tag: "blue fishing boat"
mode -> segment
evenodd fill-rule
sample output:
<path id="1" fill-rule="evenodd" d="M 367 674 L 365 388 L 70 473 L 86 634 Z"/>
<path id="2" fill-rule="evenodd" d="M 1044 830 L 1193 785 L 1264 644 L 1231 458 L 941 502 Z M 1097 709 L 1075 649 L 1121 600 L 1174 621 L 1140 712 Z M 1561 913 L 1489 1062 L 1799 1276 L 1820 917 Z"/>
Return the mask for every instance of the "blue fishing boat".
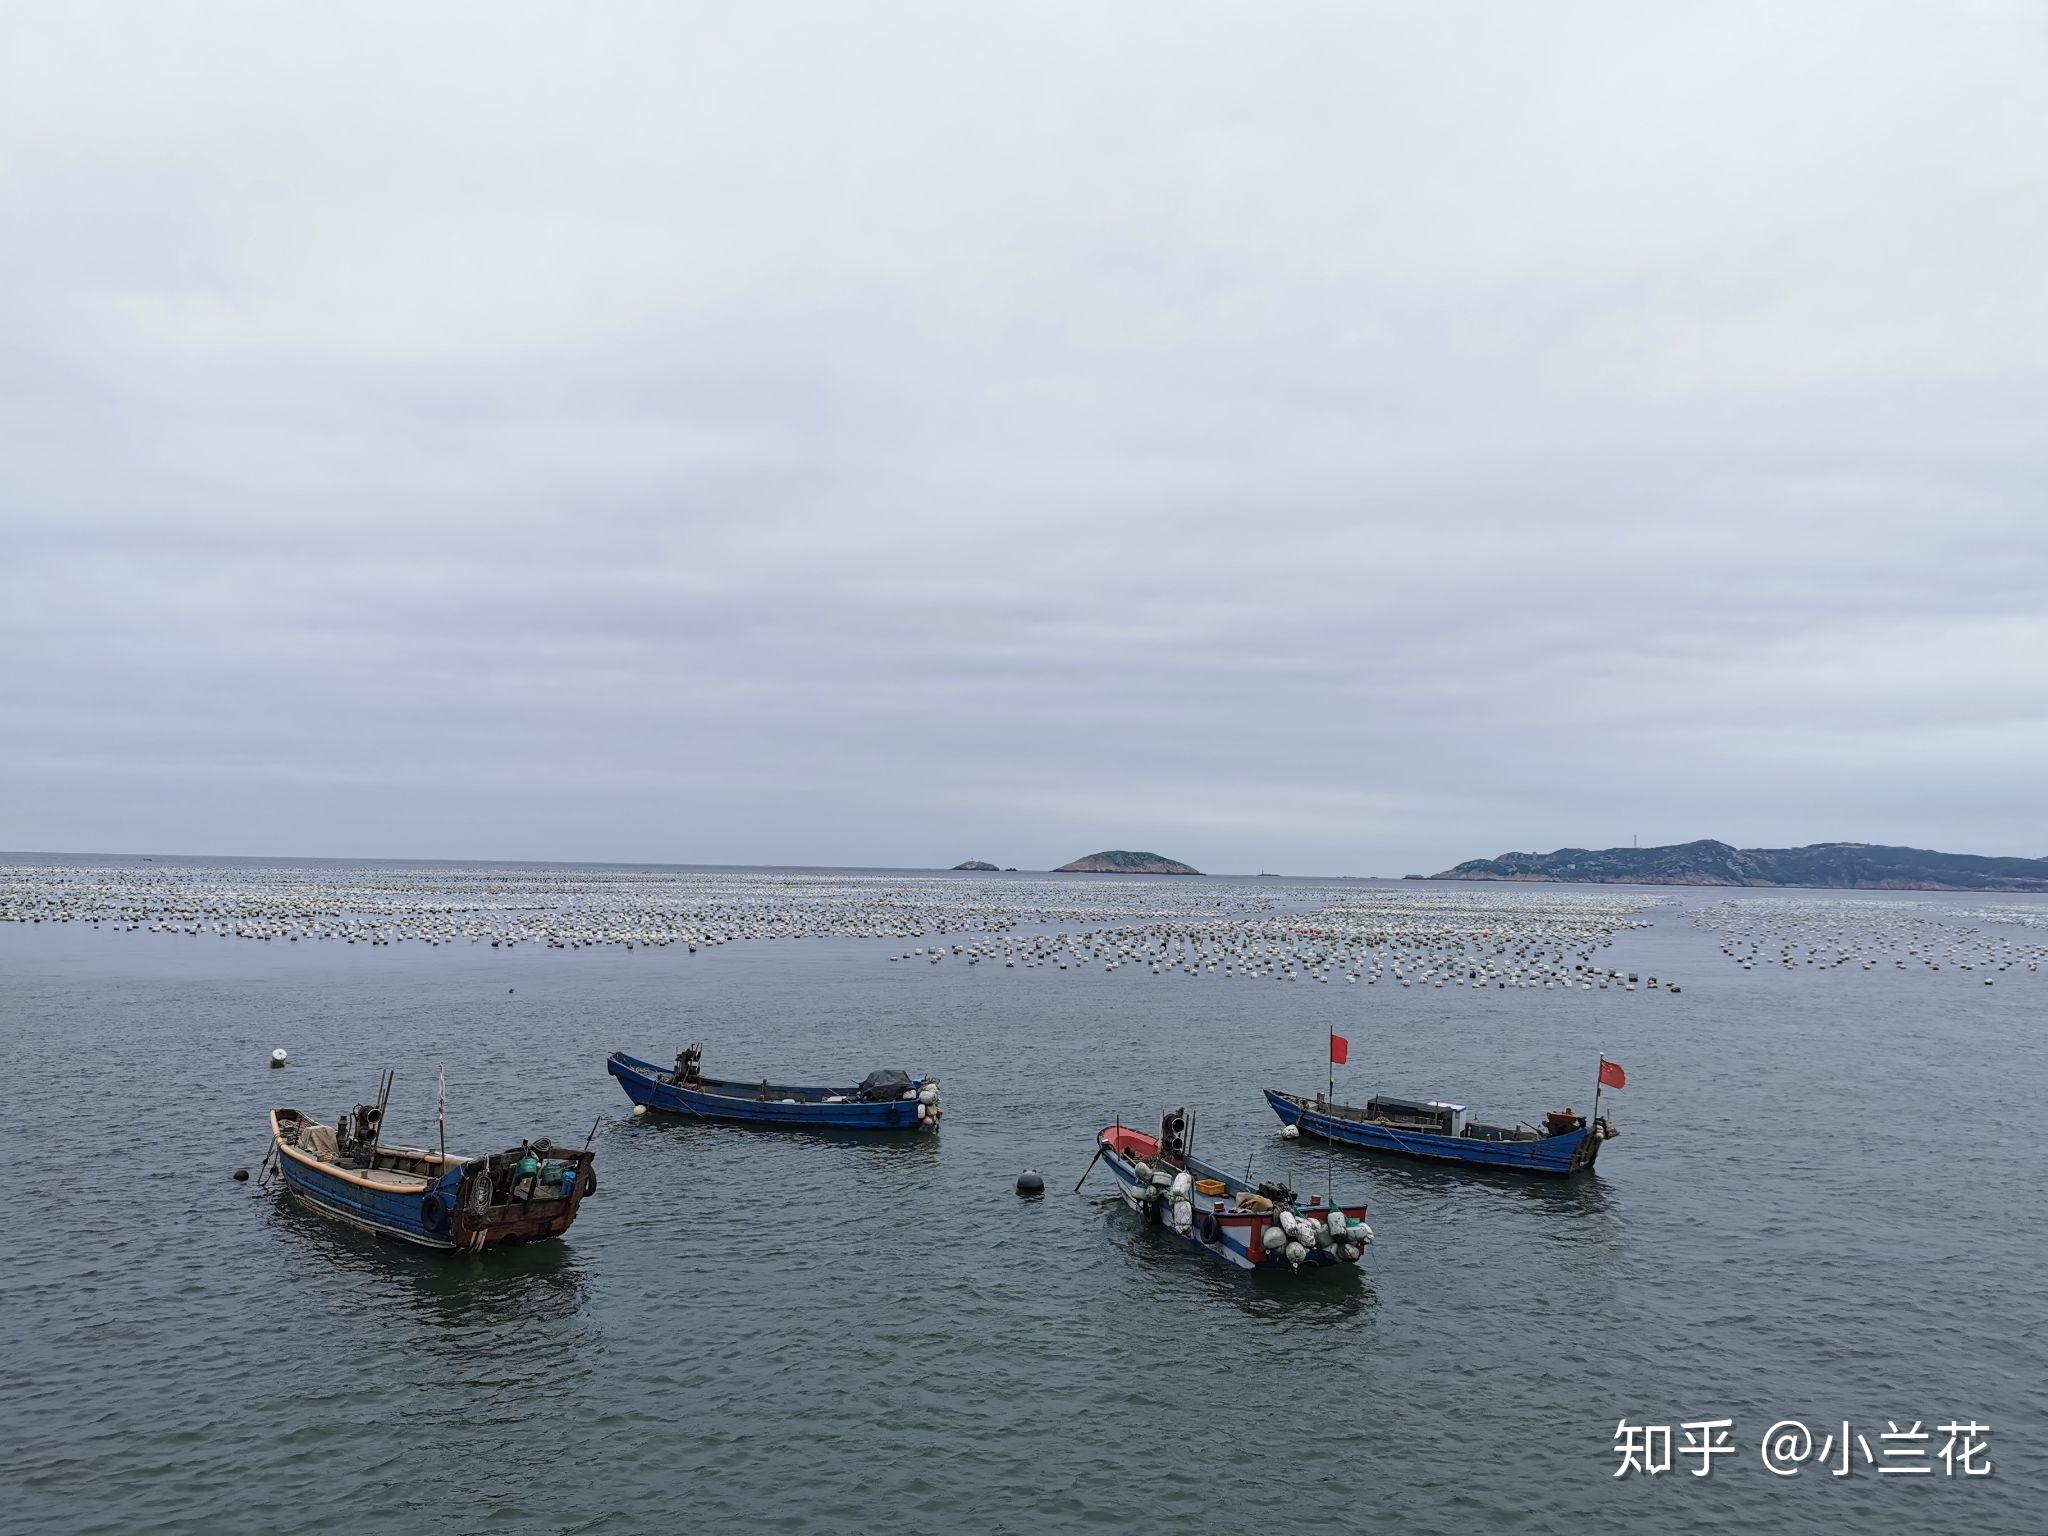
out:
<path id="1" fill-rule="evenodd" d="M 1619 1065 L 1600 1058 L 1591 1116 L 1580 1116 L 1569 1108 L 1544 1115 L 1542 1127 L 1493 1125 L 1468 1119 L 1465 1106 L 1439 1101 L 1373 1096 L 1362 1109 L 1334 1101 L 1334 1068 L 1348 1060 L 1348 1040 L 1331 1032 L 1329 1056 L 1332 1075 L 1325 1094 L 1312 1097 L 1266 1088 L 1264 1097 L 1286 1128 L 1333 1143 L 1417 1158 L 1528 1173 L 1566 1175 L 1593 1167 L 1602 1145 L 1619 1134 L 1598 1109 L 1603 1088 L 1624 1088 L 1627 1077 Z"/>
<path id="2" fill-rule="evenodd" d="M 594 1155 L 589 1148 L 562 1148 L 543 1137 L 485 1156 L 466 1157 L 437 1150 L 383 1143 L 380 1133 L 390 1085 L 388 1074 L 375 1105 L 358 1105 L 331 1127 L 293 1108 L 274 1108 L 269 1115 L 272 1149 L 265 1166 L 297 1200 L 326 1215 L 372 1233 L 435 1249 L 472 1251 L 557 1237 L 573 1223 L 583 1201 L 595 1193 Z"/>
<path id="3" fill-rule="evenodd" d="M 618 1051 L 608 1058 L 607 1069 L 635 1104 L 651 1111 L 782 1128 L 914 1133 L 936 1131 L 944 1114 L 937 1079 L 890 1070 L 873 1072 L 856 1086 L 821 1087 L 711 1078 L 701 1074 L 701 1046 L 691 1045 L 667 1069 Z"/>
<path id="4" fill-rule="evenodd" d="M 1604 1117 L 1591 1122 L 1585 1116 L 1557 1112 L 1545 1117 L 1545 1129 L 1489 1125 L 1467 1120 L 1464 1106 L 1433 1101 L 1407 1101 L 1376 1095 L 1362 1109 L 1329 1102 L 1322 1094 L 1311 1098 L 1267 1088 L 1264 1095 L 1282 1123 L 1326 1141 L 1419 1158 L 1536 1173 L 1567 1174 L 1593 1166 L 1602 1143 L 1617 1134 Z"/>
<path id="5" fill-rule="evenodd" d="M 1096 1160 L 1104 1161 L 1117 1180 L 1121 1200 L 1149 1224 L 1155 1224 L 1186 1245 L 1238 1269 L 1292 1272 L 1357 1264 L 1373 1237 L 1364 1202 L 1339 1206 L 1301 1198 L 1293 1189 L 1274 1180 L 1254 1185 L 1191 1155 L 1192 1116 L 1183 1108 L 1162 1115 L 1159 1135 L 1150 1135 L 1119 1124 L 1099 1131 L 1096 1154 L 1081 1177 L 1084 1183 Z"/>

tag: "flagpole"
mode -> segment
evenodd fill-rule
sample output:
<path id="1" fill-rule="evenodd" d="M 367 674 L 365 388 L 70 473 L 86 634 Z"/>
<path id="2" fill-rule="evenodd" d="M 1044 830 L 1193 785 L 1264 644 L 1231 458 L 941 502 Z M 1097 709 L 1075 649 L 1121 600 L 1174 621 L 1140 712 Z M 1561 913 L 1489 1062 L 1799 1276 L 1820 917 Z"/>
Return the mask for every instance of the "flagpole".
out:
<path id="1" fill-rule="evenodd" d="M 1604 1085 L 1604 1068 L 1607 1063 L 1603 1053 L 1599 1059 L 1600 1066 L 1596 1073 L 1596 1089 L 1593 1104 L 1592 1114 L 1589 1120 L 1589 1128 L 1598 1125 L 1598 1108 L 1601 1092 Z"/>
<path id="2" fill-rule="evenodd" d="M 1334 1104 L 1334 1022 L 1328 1025 L 1329 1038 L 1326 1044 L 1326 1059 L 1327 1085 L 1325 1105 L 1326 1109 Z"/>
<path id="3" fill-rule="evenodd" d="M 445 1173 L 446 1154 L 445 1147 L 445 1065 L 437 1066 L 437 1120 L 440 1160 Z"/>

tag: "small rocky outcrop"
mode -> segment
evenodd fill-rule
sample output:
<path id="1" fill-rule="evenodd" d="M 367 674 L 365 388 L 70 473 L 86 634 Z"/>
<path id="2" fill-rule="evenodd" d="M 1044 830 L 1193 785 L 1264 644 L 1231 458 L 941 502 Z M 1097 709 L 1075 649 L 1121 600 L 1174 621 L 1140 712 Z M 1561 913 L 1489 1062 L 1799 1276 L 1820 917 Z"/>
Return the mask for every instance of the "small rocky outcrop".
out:
<path id="1" fill-rule="evenodd" d="M 1123 850 L 1108 850 L 1090 855 L 1061 866 L 1057 872 L 1199 875 L 1201 872 L 1187 865 L 1151 852 Z"/>

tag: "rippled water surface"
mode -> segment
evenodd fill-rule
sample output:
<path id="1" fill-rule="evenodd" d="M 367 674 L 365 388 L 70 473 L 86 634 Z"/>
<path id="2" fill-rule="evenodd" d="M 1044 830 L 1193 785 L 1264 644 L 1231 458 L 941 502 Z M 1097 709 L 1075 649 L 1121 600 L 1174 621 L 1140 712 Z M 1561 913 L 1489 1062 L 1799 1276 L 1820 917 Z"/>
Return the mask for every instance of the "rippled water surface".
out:
<path id="1" fill-rule="evenodd" d="M 1681 980 L 1683 994 L 1398 988 L 886 962 L 905 946 L 857 937 L 767 940 L 704 951 L 283 944 L 0 922 L 0 1011 L 12 1214 L 0 1284 L 0 1409 L 11 1531 L 391 1531 L 960 1530 L 1702 1530 L 2037 1532 L 2048 1527 L 2042 1031 L 2048 974 L 1736 968 L 1686 911 L 1730 893 L 1658 893 L 1650 930 L 1620 933 L 1605 959 Z M 601 1189 L 564 1243 L 461 1259 L 376 1243 L 229 1177 L 262 1159 L 264 1110 L 283 1101 L 331 1118 L 395 1067 L 394 1132 L 429 1140 L 435 1064 L 448 1065 L 451 1145 L 486 1151 L 528 1134 L 597 1135 Z M 1194 1105 L 1204 1154 L 1303 1186 L 1365 1192 L 1379 1237 L 1363 1269 L 1287 1283 L 1225 1273 L 1133 1225 L 1102 1175 L 1072 1195 L 1099 1124 Z M 1260 1087 L 1317 1085 L 1332 1025 L 1353 1040 L 1343 1086 L 1453 1097 L 1509 1121 L 1588 1099 L 1598 1052 L 1629 1069 L 1597 1176 L 1561 1184 L 1460 1176 L 1276 1141 Z M 632 1120 L 601 1062 L 614 1046 L 657 1059 L 699 1038 L 711 1071 L 848 1081 L 879 1065 L 940 1074 L 949 1115 L 937 1140 L 886 1144 Z M 1755 1443 L 1774 1419 L 1867 1429 L 1972 1416 L 1993 1426 L 1991 1479 L 1767 1473 Z M 1706 1477 L 1613 1480 L 1618 1419 L 1733 1418 L 1738 1451 Z M 1023 1166 L 1044 1170 L 1049 1196 L 1020 1202 L 1011 1186 Z M 2001 897 L 2018 933 L 2048 902 Z M 1283 881 L 1274 899 L 1313 905 L 1314 889 Z M 1976 914 L 1984 898 L 1907 898 Z"/>

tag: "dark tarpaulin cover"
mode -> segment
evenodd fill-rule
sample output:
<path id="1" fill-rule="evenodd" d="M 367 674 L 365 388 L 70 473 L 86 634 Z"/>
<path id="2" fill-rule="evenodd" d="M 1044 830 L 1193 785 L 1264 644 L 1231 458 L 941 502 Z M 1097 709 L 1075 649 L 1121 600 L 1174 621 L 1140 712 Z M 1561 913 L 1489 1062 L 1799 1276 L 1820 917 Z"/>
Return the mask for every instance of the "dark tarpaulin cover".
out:
<path id="1" fill-rule="evenodd" d="M 859 1095 L 863 1100 L 874 1101 L 898 1098 L 911 1087 L 911 1080 L 905 1072 L 892 1069 L 884 1069 L 872 1072 L 860 1082 L 858 1089 Z"/>

